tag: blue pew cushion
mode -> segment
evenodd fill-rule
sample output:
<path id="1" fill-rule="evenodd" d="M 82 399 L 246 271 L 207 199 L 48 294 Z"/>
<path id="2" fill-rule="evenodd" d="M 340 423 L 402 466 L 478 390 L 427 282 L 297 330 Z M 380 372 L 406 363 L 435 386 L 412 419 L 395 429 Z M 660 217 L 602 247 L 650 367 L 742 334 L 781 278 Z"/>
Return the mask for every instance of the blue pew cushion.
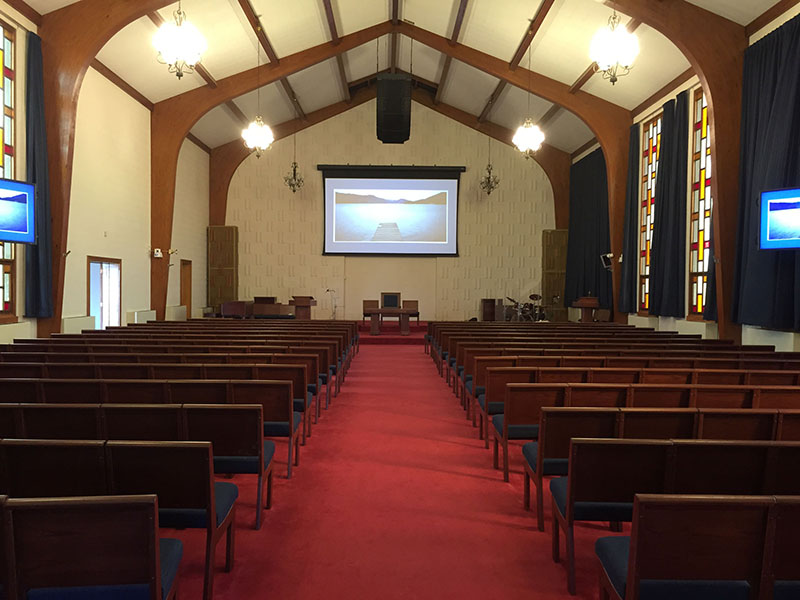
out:
<path id="1" fill-rule="evenodd" d="M 123 585 L 87 586 L 56 587 L 29 589 L 25 597 L 29 600 L 148 600 L 150 596 L 150 586 L 146 584 L 127 584 Z"/>
<path id="2" fill-rule="evenodd" d="M 490 415 L 502 414 L 504 409 L 504 402 L 489 402 L 488 413 Z M 485 394 L 480 394 L 477 399 L 478 403 L 483 410 L 486 411 L 486 405 Z"/>
<path id="3" fill-rule="evenodd" d="M 464 379 L 464 366 L 458 366 L 457 369 L 457 374 L 463 381 Z"/>
<path id="4" fill-rule="evenodd" d="M 514 440 L 533 439 L 538 439 L 539 424 L 518 424 L 516 425 L 509 425 L 508 432 L 508 439 Z M 492 417 L 492 422 L 499 435 L 502 437 L 504 422 L 504 414 L 497 414 Z"/>
<path id="5" fill-rule="evenodd" d="M 465 387 L 469 394 L 473 395 L 473 382 L 472 375 L 467 375 L 465 381 Z M 478 396 L 485 393 L 485 386 L 477 386 L 474 390 L 474 395 Z"/>
<path id="6" fill-rule="evenodd" d="M 559 475 L 567 475 L 568 471 L 568 458 L 545 458 L 543 461 L 543 471 L 542 476 Z M 528 442 L 522 446 L 522 453 L 526 461 L 532 470 L 536 472 L 537 468 L 538 452 L 538 442 Z"/>
<path id="7" fill-rule="evenodd" d="M 183 554 L 183 545 L 181 541 L 173 538 L 161 538 L 159 541 L 162 594 L 162 598 L 166 598 L 173 585 L 178 572 L 179 565 Z"/>
<path id="8" fill-rule="evenodd" d="M 207 528 L 207 519 L 206 510 L 202 508 L 159 508 L 159 523 L 162 527 L 177 528 Z M 220 525 L 231 509 L 238 495 L 238 488 L 235 484 L 226 482 L 214 482 L 216 525 Z"/>
<path id="9" fill-rule="evenodd" d="M 633 502 L 574 502 L 574 519 L 586 521 L 624 521 L 628 522 L 632 520 Z M 550 490 L 554 501 L 561 515 L 566 515 L 567 494 L 568 486 L 568 477 L 558 477 L 550 481 Z"/>
<path id="10" fill-rule="evenodd" d="M 456 357 L 449 357 L 448 360 L 448 366 L 452 368 L 453 367 L 456 365 Z"/>
<path id="11" fill-rule="evenodd" d="M 630 536 L 613 536 L 611 537 L 602 537 L 596 540 L 595 545 L 595 552 L 604 571 L 615 590 L 624 598 L 626 585 L 630 542 Z"/>
<path id="12" fill-rule="evenodd" d="M 800 581 L 790 581 L 776 581 L 773 590 L 773 600 L 795 600 L 800 597 Z"/>
<path id="13" fill-rule="evenodd" d="M 302 398 L 295 398 L 293 401 L 293 411 L 304 412 L 310 406 L 313 400 L 313 394 L 310 392 L 306 392 L 305 403 Z"/>
<path id="14" fill-rule="evenodd" d="M 264 435 L 270 437 L 288 437 L 290 434 L 288 422 L 280 421 L 264 421 Z M 302 420 L 302 414 L 299 412 L 293 412 L 293 424 L 292 433 L 297 430 Z"/>
<path id="15" fill-rule="evenodd" d="M 238 496 L 238 488 L 236 484 L 225 482 L 215 482 L 214 485 L 216 518 L 218 526 L 225 520 L 235 503 Z"/>
<path id="16" fill-rule="evenodd" d="M 217 474 L 229 473 L 234 474 L 258 474 L 259 470 L 259 456 L 214 456 L 214 472 Z M 275 448 L 275 444 L 270 440 L 264 440 L 263 445 L 264 462 L 265 470 L 274 456 Z"/>
<path id="17" fill-rule="evenodd" d="M 316 395 L 317 391 L 317 384 L 315 384 L 309 383 L 311 384 L 307 384 L 307 391 L 313 394 L 314 395 Z"/>

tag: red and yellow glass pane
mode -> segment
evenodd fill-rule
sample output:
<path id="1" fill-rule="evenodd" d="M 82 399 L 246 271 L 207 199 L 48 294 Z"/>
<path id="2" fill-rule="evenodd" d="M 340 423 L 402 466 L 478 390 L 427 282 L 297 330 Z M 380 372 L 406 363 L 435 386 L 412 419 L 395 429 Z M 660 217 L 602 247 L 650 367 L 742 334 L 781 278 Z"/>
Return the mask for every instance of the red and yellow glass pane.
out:
<path id="1" fill-rule="evenodd" d="M 702 89 L 697 89 L 694 96 L 694 110 L 692 138 L 692 177 L 689 250 L 690 254 L 690 314 L 703 314 L 707 290 L 707 279 L 711 233 L 712 196 L 711 192 L 712 170 L 712 160 L 709 139 L 708 108 Z"/>
<path id="2" fill-rule="evenodd" d="M 660 155 L 662 115 L 659 115 L 642 125 L 642 169 L 640 219 L 640 242 L 639 275 L 640 283 L 639 306 L 640 310 L 647 311 L 649 307 L 649 282 L 651 253 L 654 219 L 655 195 L 658 165 Z"/>

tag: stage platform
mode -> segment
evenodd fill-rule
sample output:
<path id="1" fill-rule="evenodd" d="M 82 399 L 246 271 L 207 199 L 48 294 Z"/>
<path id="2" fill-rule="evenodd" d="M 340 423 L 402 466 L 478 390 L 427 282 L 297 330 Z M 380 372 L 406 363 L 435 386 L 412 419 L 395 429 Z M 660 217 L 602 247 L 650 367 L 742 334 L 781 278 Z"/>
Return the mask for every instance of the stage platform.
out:
<path id="1" fill-rule="evenodd" d="M 427 331 L 427 322 L 420 322 L 418 325 L 413 319 L 410 325 L 410 335 L 406 336 L 401 336 L 399 332 L 399 323 L 392 321 L 384 321 L 381 326 L 381 334 L 377 336 L 370 335 L 370 326 L 368 320 L 365 326 L 359 323 L 360 344 L 375 345 L 424 345 L 424 336 Z"/>

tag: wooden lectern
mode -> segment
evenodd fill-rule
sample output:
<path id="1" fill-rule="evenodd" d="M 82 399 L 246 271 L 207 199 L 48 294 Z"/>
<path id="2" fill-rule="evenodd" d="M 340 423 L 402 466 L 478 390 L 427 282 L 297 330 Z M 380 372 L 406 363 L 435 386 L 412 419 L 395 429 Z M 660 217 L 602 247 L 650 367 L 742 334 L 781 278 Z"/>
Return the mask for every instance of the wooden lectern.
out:
<path id="1" fill-rule="evenodd" d="M 316 306 L 317 304 L 316 300 L 311 296 L 292 296 L 292 300 L 289 301 L 289 304 L 295 306 L 295 318 L 298 320 L 311 320 L 311 306 Z"/>
<path id="2" fill-rule="evenodd" d="M 572 306 L 581 309 L 581 315 L 580 322 L 587 323 L 593 322 L 594 310 L 599 307 L 599 301 L 597 297 L 586 296 L 588 297 L 581 297 L 574 302 Z"/>

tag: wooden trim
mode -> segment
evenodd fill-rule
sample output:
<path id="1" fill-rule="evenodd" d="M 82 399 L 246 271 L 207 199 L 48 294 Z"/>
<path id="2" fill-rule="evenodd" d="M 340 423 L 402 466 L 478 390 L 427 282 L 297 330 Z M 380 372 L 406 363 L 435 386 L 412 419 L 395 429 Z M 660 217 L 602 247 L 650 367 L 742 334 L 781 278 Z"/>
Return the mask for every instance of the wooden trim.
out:
<path id="1" fill-rule="evenodd" d="M 562 109 L 559 105 L 553 104 L 547 112 L 538 120 L 538 124 L 540 128 L 544 128 L 548 123 L 552 121 L 555 117 Z"/>
<path id="2" fill-rule="evenodd" d="M 14 324 L 19 322 L 19 318 L 17 315 L 8 313 L 9 314 L 0 314 L 0 325 Z"/>
<path id="3" fill-rule="evenodd" d="M 328 25 L 329 31 L 331 35 L 331 41 L 335 44 L 339 44 L 339 38 L 335 18 L 332 7 L 331 0 L 322 0 L 324 6 L 326 18 Z"/>
<path id="4" fill-rule="evenodd" d="M 460 0 L 459 8 L 458 8 L 452 34 L 450 38 L 451 43 L 457 43 L 463 23 L 467 6 L 469 0 Z"/>
<path id="5" fill-rule="evenodd" d="M 712 323 L 715 321 L 709 321 L 705 319 L 702 314 L 694 313 L 690 313 L 692 312 L 686 314 L 685 321 L 696 322 Z"/>
<path id="6" fill-rule="evenodd" d="M 749 37 L 754 34 L 773 21 L 781 16 L 800 2 L 800 0 L 780 0 L 779 2 L 768 9 L 747 25 L 745 28 L 746 35 Z"/>
<path id="7" fill-rule="evenodd" d="M 462 27 L 468 0 L 460 0 L 460 2 L 452 32 L 450 39 L 450 44 L 455 44 L 458 40 L 459 35 Z M 436 93 L 434 99 L 434 103 L 440 103 L 452 61 L 451 56 L 446 56 L 439 82 L 436 88 Z"/>
<path id="8" fill-rule="evenodd" d="M 351 99 L 351 93 L 350 88 L 348 84 L 347 79 L 345 68 L 344 59 L 342 55 L 337 55 L 336 57 L 338 74 L 339 74 L 339 81 L 342 93 L 345 101 L 349 102 Z"/>
<path id="9" fill-rule="evenodd" d="M 42 24 L 42 15 L 23 0 L 5 0 L 10 7 L 16 10 L 31 21 L 39 28 Z"/>
<path id="10" fill-rule="evenodd" d="M 211 153 L 211 148 L 204 143 L 191 132 L 186 135 L 187 139 L 196 145 L 205 152 L 210 155 Z"/>
<path id="11" fill-rule="evenodd" d="M 485 121 L 488 119 L 489 115 L 496 104 L 500 95 L 508 83 L 504 80 L 500 80 L 495 89 L 490 96 L 486 104 L 478 117 L 478 122 L 480 123 Z"/>
<path id="12" fill-rule="evenodd" d="M 280 82 L 285 91 L 288 96 L 291 103 L 298 117 L 302 119 L 306 119 L 306 115 L 300 104 L 296 94 L 293 89 L 287 78 L 282 78 Z M 338 57 L 342 57 L 339 54 Z"/>
<path id="13" fill-rule="evenodd" d="M 243 127 L 247 127 L 250 122 L 250 120 L 243 112 L 238 106 L 233 99 L 224 102 L 224 106 L 229 110 L 232 115 Z"/>
<path id="14" fill-rule="evenodd" d="M 593 138 L 587 142 L 571 154 L 571 158 L 573 161 L 579 156 L 590 149 L 595 145 L 599 143 L 597 138 Z"/>
<path id="15" fill-rule="evenodd" d="M 443 65 L 442 74 L 438 83 L 437 88 L 436 94 L 434 100 L 435 103 L 439 103 L 441 99 L 445 86 L 446 80 L 449 74 L 449 70 L 451 65 L 452 59 L 450 56 L 447 56 Z"/>
<path id="16" fill-rule="evenodd" d="M 535 36 L 541 27 L 545 19 L 555 2 L 555 0 L 544 0 L 531 21 L 531 25 L 526 32 L 509 64 L 512 70 L 517 67 L 527 51 Z"/>
<path id="17" fill-rule="evenodd" d="M 17 278 L 17 245 L 6 241 L 5 243 L 11 245 L 13 257 L 12 259 L 0 259 L 0 267 L 6 264 L 10 265 L 11 292 L 10 297 L 10 311 L 0 311 L 0 324 L 3 317 L 13 317 L 15 320 L 18 319 L 17 308 L 17 297 L 18 293 Z M 0 269 L 0 278 L 3 274 L 2 269 Z M 0 297 L 0 306 L 2 306 L 2 297 Z"/>
<path id="18" fill-rule="evenodd" d="M 691 79 L 695 74 L 695 70 L 691 67 L 671 81 L 647 98 L 631 111 L 635 119 L 638 115 L 660 99 L 664 97 Z"/>
<path id="19" fill-rule="evenodd" d="M 153 111 L 153 103 L 137 90 L 129 84 L 105 65 L 95 58 L 91 63 L 91 67 L 135 100 L 150 111 Z"/>
<path id="20" fill-rule="evenodd" d="M 596 72 L 597 64 L 596 62 L 592 62 L 583 73 L 572 85 L 569 89 L 569 92 L 573 94 L 582 88 L 591 78 Z"/>
<path id="21" fill-rule="evenodd" d="M 266 55 L 271 63 L 279 63 L 279 59 L 265 33 L 259 18 L 249 0 L 238 0 L 238 2 Z"/>
<path id="22" fill-rule="evenodd" d="M 120 273 L 120 277 L 119 281 L 120 287 L 119 323 L 122 324 L 122 307 L 123 301 L 122 290 L 123 282 L 122 263 L 121 259 L 101 257 L 87 255 L 86 288 L 86 316 L 91 316 L 90 310 L 91 292 L 91 263 L 106 263 L 119 265 Z"/>

